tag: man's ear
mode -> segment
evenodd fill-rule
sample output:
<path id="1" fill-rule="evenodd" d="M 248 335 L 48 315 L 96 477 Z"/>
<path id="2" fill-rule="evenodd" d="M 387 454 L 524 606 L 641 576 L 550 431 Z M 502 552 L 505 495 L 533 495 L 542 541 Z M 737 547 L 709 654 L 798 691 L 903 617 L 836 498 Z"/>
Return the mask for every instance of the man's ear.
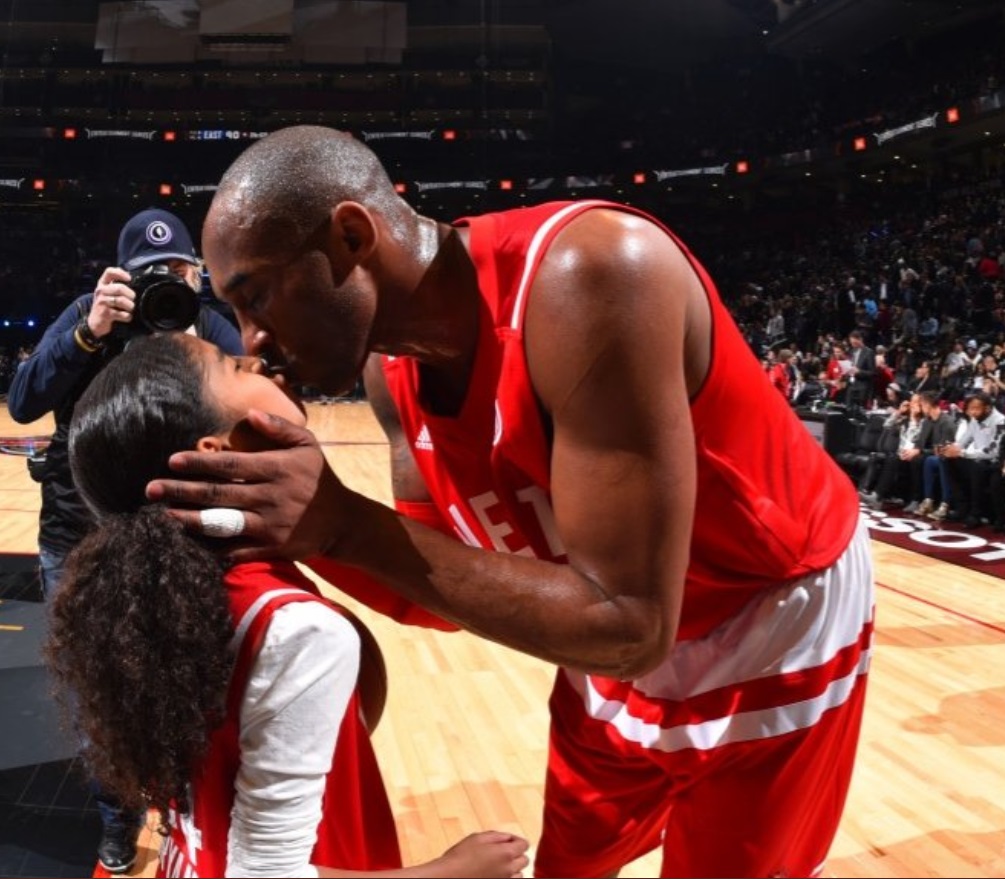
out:
<path id="1" fill-rule="evenodd" d="M 376 246 L 378 235 L 377 225 L 371 212 L 358 202 L 340 202 L 332 211 L 331 218 L 332 224 L 333 242 L 336 248 L 347 255 L 355 264 L 368 258 Z"/>

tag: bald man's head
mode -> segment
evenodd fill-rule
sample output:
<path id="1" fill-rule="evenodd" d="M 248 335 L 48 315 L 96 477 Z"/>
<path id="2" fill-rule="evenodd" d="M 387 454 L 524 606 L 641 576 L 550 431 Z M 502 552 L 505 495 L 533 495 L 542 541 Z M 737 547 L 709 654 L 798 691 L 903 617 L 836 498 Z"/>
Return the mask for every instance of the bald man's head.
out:
<path id="1" fill-rule="evenodd" d="M 402 224 L 416 215 L 398 195 L 376 154 L 347 133 L 320 126 L 294 126 L 277 131 L 257 142 L 241 154 L 223 175 L 206 223 L 227 234 L 251 232 L 263 247 L 297 247 L 329 217 L 331 209 L 343 201 L 357 202 L 385 219 L 394 234 L 402 231 Z"/>

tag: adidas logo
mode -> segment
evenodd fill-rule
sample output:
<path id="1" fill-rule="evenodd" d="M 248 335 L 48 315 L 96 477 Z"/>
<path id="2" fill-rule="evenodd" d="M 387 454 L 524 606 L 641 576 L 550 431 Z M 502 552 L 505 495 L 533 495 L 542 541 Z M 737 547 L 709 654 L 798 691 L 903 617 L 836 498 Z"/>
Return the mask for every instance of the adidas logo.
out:
<path id="1" fill-rule="evenodd" d="M 414 444 L 417 449 L 428 451 L 433 451 L 433 444 L 427 425 L 423 424 L 416 439 Z"/>

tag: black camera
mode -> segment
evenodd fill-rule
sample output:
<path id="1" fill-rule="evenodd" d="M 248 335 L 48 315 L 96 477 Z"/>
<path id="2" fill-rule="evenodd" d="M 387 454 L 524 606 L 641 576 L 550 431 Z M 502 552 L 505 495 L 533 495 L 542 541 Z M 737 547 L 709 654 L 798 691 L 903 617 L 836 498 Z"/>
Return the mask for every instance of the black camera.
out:
<path id="1" fill-rule="evenodd" d="M 155 263 L 130 273 L 129 287 L 136 293 L 133 321 L 126 323 L 117 323 L 114 330 L 128 338 L 138 335 L 169 331 L 185 330 L 195 322 L 199 312 L 199 295 L 189 284 L 172 272 L 167 264 Z"/>

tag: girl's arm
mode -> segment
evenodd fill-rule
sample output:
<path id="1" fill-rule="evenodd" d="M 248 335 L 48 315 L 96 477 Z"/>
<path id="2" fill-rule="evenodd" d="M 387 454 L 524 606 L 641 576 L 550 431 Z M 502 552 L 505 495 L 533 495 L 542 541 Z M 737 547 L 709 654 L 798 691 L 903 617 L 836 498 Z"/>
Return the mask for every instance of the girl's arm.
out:
<path id="1" fill-rule="evenodd" d="M 336 740 L 359 670 L 359 639 L 350 622 L 332 609 L 314 601 L 288 604 L 275 611 L 248 681 L 240 719 L 241 763 L 235 784 L 236 792 L 228 841 L 227 876 L 317 876 L 309 861 L 316 841 L 326 776 L 331 766 Z"/>
<path id="2" fill-rule="evenodd" d="M 523 868 L 529 863 L 525 853 L 528 847 L 525 839 L 493 830 L 469 835 L 438 858 L 424 864 L 401 869 L 369 872 L 350 871 L 327 868 L 318 868 L 318 876 L 339 879 L 351 877 L 366 877 L 370 879 L 464 879 L 468 877 L 486 877 L 490 879 L 508 879 L 521 876 Z"/>

